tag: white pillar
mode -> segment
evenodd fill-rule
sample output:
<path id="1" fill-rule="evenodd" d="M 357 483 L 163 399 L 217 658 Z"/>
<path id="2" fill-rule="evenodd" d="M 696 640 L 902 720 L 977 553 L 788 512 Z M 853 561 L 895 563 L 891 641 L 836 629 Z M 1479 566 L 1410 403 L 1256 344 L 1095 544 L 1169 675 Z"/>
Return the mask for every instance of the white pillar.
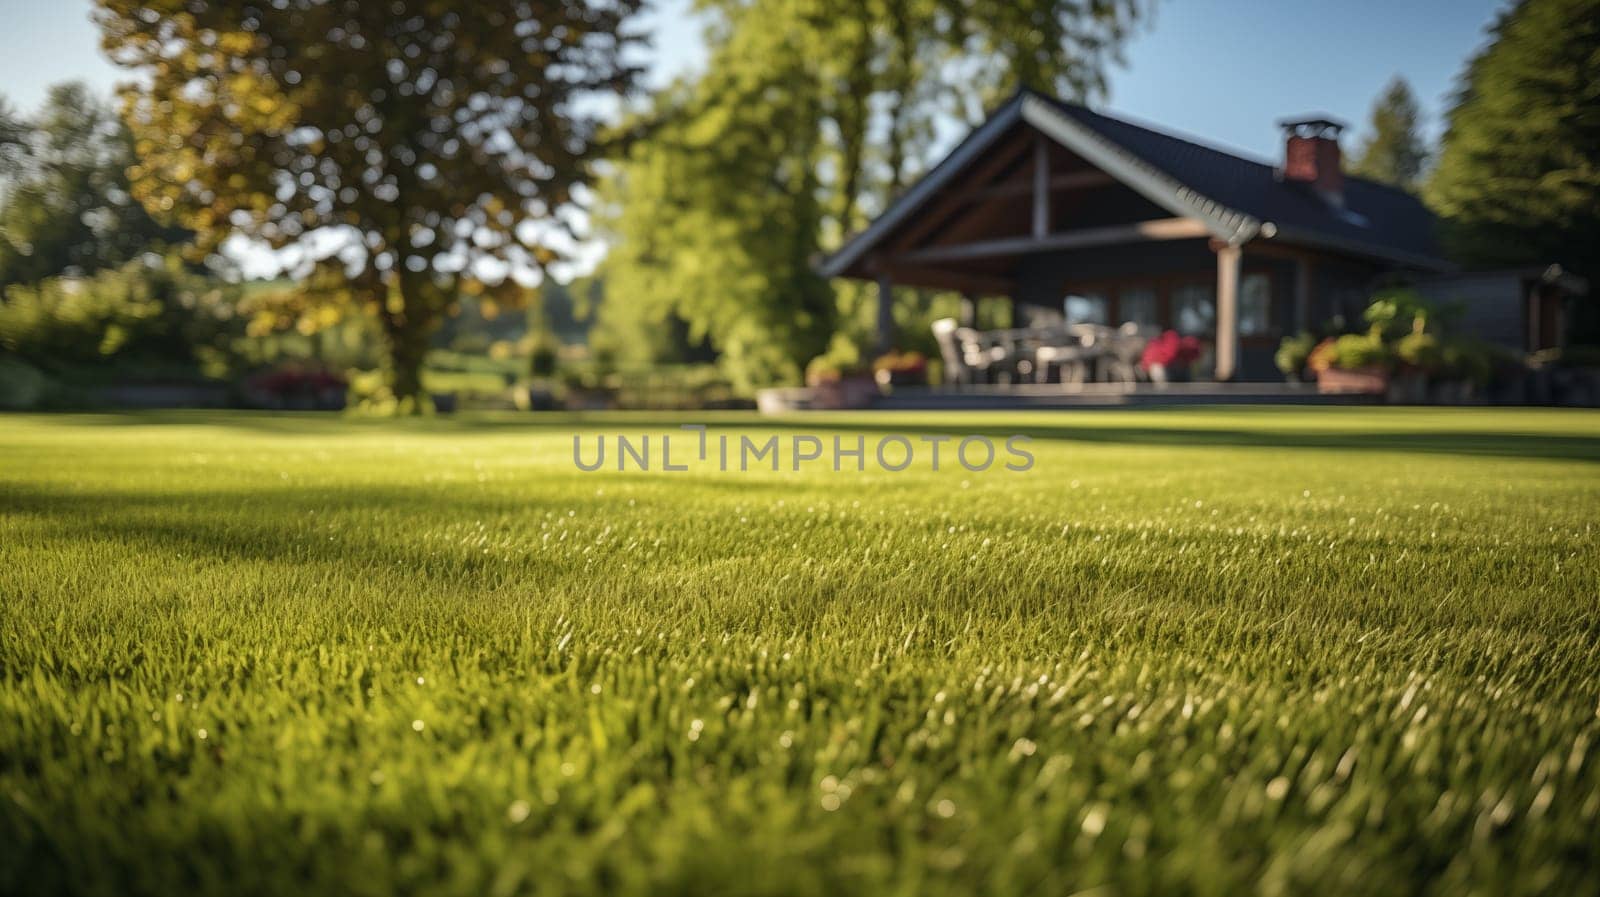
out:
<path id="1" fill-rule="evenodd" d="M 1219 381 L 1229 381 L 1235 376 L 1238 362 L 1238 292 L 1240 275 L 1241 247 L 1231 243 L 1218 246 L 1215 250 L 1217 258 L 1216 321 L 1215 352 L 1216 356 L 1215 379 Z"/>

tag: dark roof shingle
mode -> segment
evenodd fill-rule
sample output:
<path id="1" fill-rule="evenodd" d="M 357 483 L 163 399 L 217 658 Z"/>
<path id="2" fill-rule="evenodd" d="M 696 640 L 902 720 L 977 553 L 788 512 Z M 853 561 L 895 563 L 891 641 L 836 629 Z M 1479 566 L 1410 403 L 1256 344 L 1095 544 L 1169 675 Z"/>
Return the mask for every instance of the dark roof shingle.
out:
<path id="1" fill-rule="evenodd" d="M 1343 210 L 1332 206 L 1305 185 L 1282 180 L 1276 167 L 1049 97 L 1041 97 L 1061 112 L 1127 153 L 1216 203 L 1276 226 L 1286 239 L 1303 238 L 1343 244 L 1353 251 L 1366 250 L 1378 255 L 1399 254 L 1442 263 L 1441 253 L 1435 237 L 1435 218 L 1419 199 L 1399 189 L 1345 174 Z"/>

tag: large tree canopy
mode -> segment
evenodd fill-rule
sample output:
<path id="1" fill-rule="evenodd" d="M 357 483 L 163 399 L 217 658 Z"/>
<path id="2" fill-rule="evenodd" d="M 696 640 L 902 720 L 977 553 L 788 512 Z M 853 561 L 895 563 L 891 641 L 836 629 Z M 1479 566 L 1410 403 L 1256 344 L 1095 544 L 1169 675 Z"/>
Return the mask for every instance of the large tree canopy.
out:
<path id="1" fill-rule="evenodd" d="M 1144 9 L 1136 0 L 1026 0 L 997 4 L 950 0 L 704 0 L 699 7 L 711 19 L 709 61 L 703 74 L 665 90 L 639 118 L 647 131 L 605 186 L 612 251 L 605 262 L 607 301 L 601 314 L 640 316 L 657 322 L 677 314 L 726 354 L 731 372 L 744 386 L 793 380 L 843 322 L 870 318 L 871 297 L 852 285 L 835 291 L 811 271 L 816 257 L 859 227 L 928 165 L 940 119 L 974 120 L 1002 96 L 1024 84 L 1084 99 L 1104 94 L 1104 73 Z"/>
<path id="2" fill-rule="evenodd" d="M 1357 175 L 1410 190 L 1417 186 L 1428 157 L 1428 150 L 1419 130 L 1420 111 L 1410 85 L 1397 75 L 1388 85 L 1373 107 L 1370 124 L 1371 132 L 1352 160 L 1351 171 Z"/>
<path id="3" fill-rule="evenodd" d="M 1427 197 L 1447 222 L 1446 236 L 1450 249 L 1463 262 L 1482 266 L 1558 262 L 1592 276 L 1600 275 L 1600 0 L 1522 0 L 1506 12 L 1493 28 L 1491 41 L 1468 65 L 1444 136 Z"/>
<path id="4" fill-rule="evenodd" d="M 117 266 L 159 245 L 183 239 L 183 232 L 158 225 L 131 195 L 126 169 L 134 162 L 131 138 L 110 107 L 79 82 L 53 86 L 40 112 L 29 120 L 15 114 L 0 101 L 0 161 L 4 177 L 0 182 L 0 290 L 12 284 L 33 283 L 70 271 L 86 275 Z"/>
<path id="5" fill-rule="evenodd" d="M 144 76 L 125 93 L 125 117 L 133 131 L 140 161 L 132 170 L 134 193 L 150 208 L 198 232 L 208 246 L 235 232 L 281 248 L 325 229 L 348 234 L 338 258 L 356 295 L 378 310 L 388 340 L 394 393 L 403 401 L 420 397 L 420 368 L 430 332 L 466 277 L 552 261 L 552 229 L 562 226 L 576 188 L 587 180 L 604 99 L 629 88 L 637 74 L 626 24 L 641 0 L 479 0 L 442 4 L 426 0 L 229 2 L 206 0 L 102 0 L 97 16 L 111 58 Z"/>

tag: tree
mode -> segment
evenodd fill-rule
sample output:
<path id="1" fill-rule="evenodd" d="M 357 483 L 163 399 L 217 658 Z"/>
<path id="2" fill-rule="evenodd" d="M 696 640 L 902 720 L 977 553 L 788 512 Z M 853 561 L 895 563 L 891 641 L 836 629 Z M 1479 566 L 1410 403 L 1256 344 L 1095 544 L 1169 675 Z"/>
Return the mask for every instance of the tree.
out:
<path id="1" fill-rule="evenodd" d="M 1427 197 L 1446 221 L 1446 245 L 1461 262 L 1478 265 L 1561 264 L 1592 277 L 1600 274 L 1600 44 L 1600 0 L 1521 0 L 1502 15 L 1492 29 L 1490 42 L 1469 62 L 1456 95 Z"/>
<path id="2" fill-rule="evenodd" d="M 1373 106 L 1370 125 L 1371 132 L 1354 158 L 1351 168 L 1353 174 L 1412 191 L 1418 184 L 1428 157 L 1428 150 L 1419 132 L 1420 109 L 1409 85 L 1402 77 L 1395 76 Z"/>
<path id="3" fill-rule="evenodd" d="M 0 178 L 8 177 L 17 166 L 25 148 L 28 128 L 4 96 L 0 96 Z"/>
<path id="4" fill-rule="evenodd" d="M 711 18 L 705 74 L 661 92 L 638 121 L 644 137 L 603 187 L 613 248 L 604 265 L 608 290 L 602 319 L 641 314 L 657 325 L 675 313 L 724 352 L 731 374 L 743 387 L 793 380 L 840 326 L 869 319 L 873 294 L 855 285 L 832 286 L 816 276 L 814 259 L 865 223 L 928 165 L 939 121 L 953 116 L 973 121 L 1001 96 L 1024 84 L 1081 99 L 1104 93 L 1104 70 L 1144 11 L 1136 0 L 1034 0 L 982 5 L 959 0 L 706 0 L 700 6 Z"/>
<path id="5" fill-rule="evenodd" d="M 0 190 L 0 289 L 19 283 L 35 283 L 71 270 L 87 275 L 117 266 L 145 252 L 185 240 L 184 231 L 159 225 L 131 195 L 126 169 L 134 162 L 131 137 L 111 109 L 79 82 L 52 86 L 40 114 L 29 120 L 16 116 L 0 103 L 0 161 L 6 162 L 9 174 Z"/>
<path id="6" fill-rule="evenodd" d="M 531 270 L 557 259 L 551 236 L 569 228 L 576 190 L 589 179 L 605 99 L 630 89 L 639 72 L 631 57 L 639 40 L 626 26 L 642 0 L 555 0 L 361 3 L 302 0 L 240 5 L 204 0 L 101 0 L 97 17 L 111 58 L 142 73 L 144 81 L 125 90 L 124 114 L 136 138 L 140 162 L 132 169 L 134 193 L 151 209 L 171 215 L 198 233 L 204 248 L 236 233 L 282 248 L 319 231 L 346 235 L 338 255 L 353 296 L 377 312 L 385 334 L 392 390 L 404 407 L 422 408 L 420 370 L 432 330 L 457 296 L 480 281 L 513 285 L 505 270 Z"/>

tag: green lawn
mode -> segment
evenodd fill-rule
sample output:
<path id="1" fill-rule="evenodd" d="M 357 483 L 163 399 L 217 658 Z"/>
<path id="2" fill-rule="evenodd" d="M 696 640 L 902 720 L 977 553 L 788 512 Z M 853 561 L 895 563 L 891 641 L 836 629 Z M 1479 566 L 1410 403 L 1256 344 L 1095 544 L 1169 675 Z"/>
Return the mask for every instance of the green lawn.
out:
<path id="1" fill-rule="evenodd" d="M 508 417 L 402 422 L 233 414 L 0 417 L 0 893 L 295 894 L 832 893 L 1597 894 L 1600 876 L 1600 413 L 1576 411 L 1343 408 L 789 418 Z M 627 427 L 662 433 L 689 419 L 732 430 L 1031 433 L 1033 471 L 789 472 L 576 472 L 571 435 Z"/>

